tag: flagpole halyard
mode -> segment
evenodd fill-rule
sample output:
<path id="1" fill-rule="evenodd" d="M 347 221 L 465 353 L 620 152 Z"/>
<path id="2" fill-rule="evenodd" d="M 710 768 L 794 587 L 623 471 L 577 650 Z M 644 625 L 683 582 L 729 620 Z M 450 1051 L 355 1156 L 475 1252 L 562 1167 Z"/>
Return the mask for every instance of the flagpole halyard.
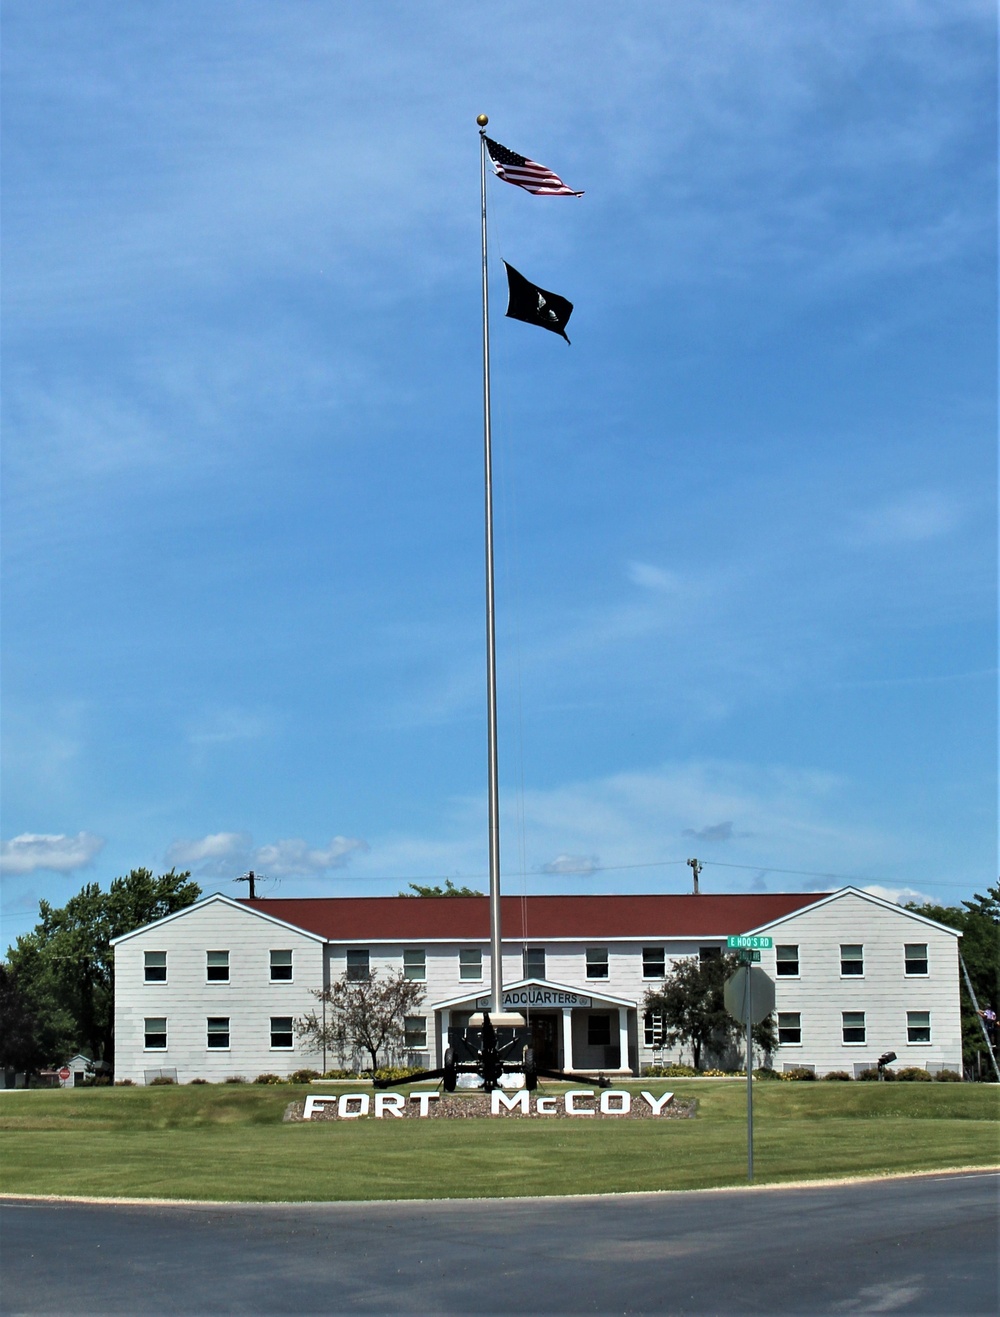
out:
<path id="1" fill-rule="evenodd" d="M 500 857 L 496 662 L 491 407 L 487 218 L 487 146 L 485 134 L 488 116 L 481 114 L 476 118 L 480 129 L 483 373 L 486 595 L 487 694 L 488 712 L 488 782 L 490 934 L 491 958 L 491 1013 L 499 1016 L 503 1010 L 502 985 L 502 951 L 500 905 Z"/>

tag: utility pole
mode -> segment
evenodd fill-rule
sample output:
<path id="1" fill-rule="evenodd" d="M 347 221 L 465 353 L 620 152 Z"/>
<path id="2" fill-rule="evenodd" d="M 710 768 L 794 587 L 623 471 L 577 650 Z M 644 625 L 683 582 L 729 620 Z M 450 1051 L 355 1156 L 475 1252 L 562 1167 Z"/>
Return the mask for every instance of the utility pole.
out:
<path id="1" fill-rule="evenodd" d="M 246 875 L 242 875 L 233 881 L 239 883 L 248 882 L 248 899 L 252 900 L 256 899 L 255 882 L 255 874 L 252 869 Z"/>
<path id="2" fill-rule="evenodd" d="M 685 862 L 692 868 L 693 880 L 693 894 L 699 895 L 699 875 L 703 867 L 697 858 L 690 858 Z"/>

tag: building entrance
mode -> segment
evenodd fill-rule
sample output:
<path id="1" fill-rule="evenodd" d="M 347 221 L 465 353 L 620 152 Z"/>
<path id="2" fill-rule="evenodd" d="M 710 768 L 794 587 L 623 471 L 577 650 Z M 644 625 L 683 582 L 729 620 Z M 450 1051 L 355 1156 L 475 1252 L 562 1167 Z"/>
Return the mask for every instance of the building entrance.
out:
<path id="1" fill-rule="evenodd" d="M 545 1068 L 559 1068 L 559 1042 L 558 1017 L 553 1014 L 531 1012 L 529 1022 L 532 1038 L 532 1045 L 536 1065 Z"/>

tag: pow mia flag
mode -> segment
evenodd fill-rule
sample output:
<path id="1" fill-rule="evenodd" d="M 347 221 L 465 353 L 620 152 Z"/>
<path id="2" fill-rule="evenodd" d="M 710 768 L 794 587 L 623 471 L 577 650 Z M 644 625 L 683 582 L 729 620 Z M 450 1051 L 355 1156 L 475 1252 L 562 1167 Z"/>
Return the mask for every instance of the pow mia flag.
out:
<path id="1" fill-rule="evenodd" d="M 573 304 L 561 296 L 540 288 L 529 281 L 505 261 L 509 291 L 509 297 L 506 316 L 542 327 L 560 335 L 569 343 L 565 328 L 573 309 Z"/>

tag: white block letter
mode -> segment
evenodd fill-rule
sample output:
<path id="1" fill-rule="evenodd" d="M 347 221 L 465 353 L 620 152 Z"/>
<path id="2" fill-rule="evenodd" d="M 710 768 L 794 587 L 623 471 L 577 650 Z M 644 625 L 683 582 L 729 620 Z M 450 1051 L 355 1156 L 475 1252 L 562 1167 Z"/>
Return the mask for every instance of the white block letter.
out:
<path id="1" fill-rule="evenodd" d="M 631 1095 L 628 1091 L 605 1090 L 601 1093 L 600 1102 L 600 1112 L 604 1115 L 626 1115 L 630 1113 L 631 1107 Z M 619 1105 L 613 1108 L 611 1104 L 613 1098 L 619 1100 Z"/>
<path id="2" fill-rule="evenodd" d="M 556 1106 L 557 1098 L 549 1096 L 540 1096 L 536 1098 L 536 1114 L 541 1115 L 552 1115 L 556 1114 Z"/>
<path id="3" fill-rule="evenodd" d="M 370 1096 L 366 1093 L 361 1094 L 342 1094 L 338 1101 L 338 1116 L 342 1119 L 351 1119 L 368 1115 L 370 1107 Z M 353 1102 L 358 1104 L 358 1110 L 351 1110 L 349 1105 Z"/>
<path id="4" fill-rule="evenodd" d="M 431 1091 L 420 1091 L 418 1092 L 411 1092 L 409 1100 L 419 1102 L 419 1117 L 429 1117 L 429 1104 L 431 1100 L 437 1100 L 439 1096 L 437 1092 Z"/>
<path id="5" fill-rule="evenodd" d="M 375 1105 L 374 1114 L 376 1118 L 383 1118 L 386 1114 L 401 1119 L 405 1100 L 402 1094 L 380 1092 L 375 1094 Z"/>
<path id="6" fill-rule="evenodd" d="M 652 1094 L 644 1090 L 641 1095 L 649 1104 L 652 1116 L 658 1116 L 662 1113 L 662 1109 L 673 1100 L 673 1093 L 665 1093 L 659 1098 L 654 1098 Z"/>
<path id="7" fill-rule="evenodd" d="M 509 1096 L 498 1089 L 493 1089 L 491 1096 L 491 1115 L 499 1115 L 502 1107 L 509 1112 L 519 1110 L 522 1115 L 529 1115 L 529 1095 L 528 1090 L 522 1089 L 513 1093 Z"/>
<path id="8" fill-rule="evenodd" d="M 593 1090 L 571 1090 L 566 1093 L 564 1098 L 565 1110 L 567 1115 L 583 1115 L 590 1116 L 595 1114 L 595 1109 L 577 1108 L 575 1104 L 575 1098 L 592 1098 L 594 1094 Z"/>
<path id="9" fill-rule="evenodd" d="M 326 1104 L 336 1102 L 336 1098 L 332 1095 L 326 1095 L 310 1094 L 306 1097 L 303 1115 L 304 1120 L 311 1120 L 315 1114 L 321 1111 Z"/>

